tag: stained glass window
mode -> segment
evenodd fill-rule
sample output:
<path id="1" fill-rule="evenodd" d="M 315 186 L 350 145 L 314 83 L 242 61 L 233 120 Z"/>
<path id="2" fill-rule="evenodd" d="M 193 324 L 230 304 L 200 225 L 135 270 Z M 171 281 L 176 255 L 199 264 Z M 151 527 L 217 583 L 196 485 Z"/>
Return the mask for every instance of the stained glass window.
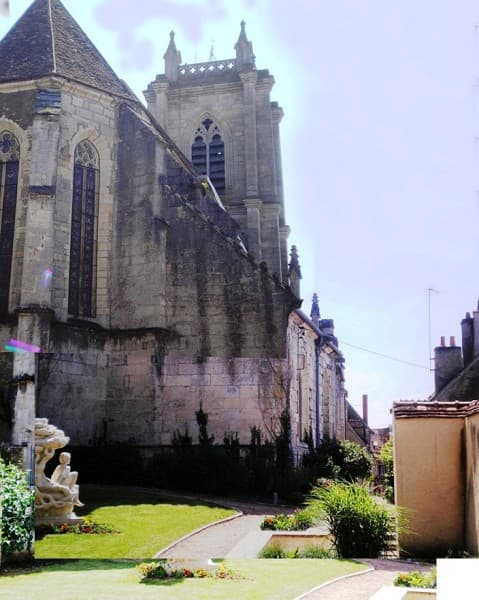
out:
<path id="1" fill-rule="evenodd" d="M 72 210 L 70 249 L 70 260 L 68 306 L 68 311 L 70 315 L 91 317 L 95 316 L 96 274 L 96 255 L 99 182 L 99 159 L 97 151 L 89 141 L 84 140 L 76 146 L 74 160 Z"/>
<path id="2" fill-rule="evenodd" d="M 210 118 L 206 118 L 196 130 L 194 136 L 194 141 L 191 148 L 192 163 L 200 174 L 204 174 L 208 175 L 218 194 L 223 195 L 225 191 L 225 148 L 220 129 Z"/>
<path id="3" fill-rule="evenodd" d="M 0 315 L 8 315 L 10 285 L 12 265 L 15 220 L 19 165 L 20 148 L 17 138 L 11 133 L 3 130 L 0 134 Z"/>

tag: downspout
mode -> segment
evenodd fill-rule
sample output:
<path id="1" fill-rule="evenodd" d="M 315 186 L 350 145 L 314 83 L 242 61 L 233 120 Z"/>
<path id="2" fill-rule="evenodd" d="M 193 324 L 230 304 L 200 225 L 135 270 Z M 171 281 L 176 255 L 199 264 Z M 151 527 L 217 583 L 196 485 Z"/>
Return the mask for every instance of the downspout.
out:
<path id="1" fill-rule="evenodd" d="M 315 393 L 316 415 L 316 447 L 318 447 L 323 436 L 322 419 L 322 407 L 320 393 L 320 352 L 323 342 L 323 338 L 322 334 L 319 334 L 319 338 L 315 342 Z"/>

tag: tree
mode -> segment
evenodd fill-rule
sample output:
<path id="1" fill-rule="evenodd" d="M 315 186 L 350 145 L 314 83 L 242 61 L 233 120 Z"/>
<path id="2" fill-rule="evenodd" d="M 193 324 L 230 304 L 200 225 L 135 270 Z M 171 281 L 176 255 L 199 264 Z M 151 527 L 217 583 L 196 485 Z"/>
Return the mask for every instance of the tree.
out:
<path id="1" fill-rule="evenodd" d="M 383 464 L 385 468 L 385 486 L 384 495 L 390 502 L 394 502 L 394 468 L 393 445 L 393 440 L 389 439 L 382 447 L 379 453 L 379 459 Z"/>

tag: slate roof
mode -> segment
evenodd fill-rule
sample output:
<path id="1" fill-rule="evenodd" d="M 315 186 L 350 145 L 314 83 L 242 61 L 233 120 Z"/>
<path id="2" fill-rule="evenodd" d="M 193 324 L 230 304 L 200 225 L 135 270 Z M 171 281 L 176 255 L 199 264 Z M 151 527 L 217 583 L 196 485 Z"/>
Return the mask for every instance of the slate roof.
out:
<path id="1" fill-rule="evenodd" d="M 0 42 L 0 82 L 31 80 L 54 74 L 86 84 L 95 88 L 136 99 L 125 83 L 121 81 L 80 27 L 71 16 L 59 0 L 35 0 L 27 10 Z"/>

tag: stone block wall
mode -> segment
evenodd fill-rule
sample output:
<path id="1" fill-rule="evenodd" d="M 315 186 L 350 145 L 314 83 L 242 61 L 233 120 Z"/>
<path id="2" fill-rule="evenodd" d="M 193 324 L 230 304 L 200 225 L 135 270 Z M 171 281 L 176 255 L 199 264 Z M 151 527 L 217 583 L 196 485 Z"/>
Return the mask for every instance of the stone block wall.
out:
<path id="1" fill-rule="evenodd" d="M 264 266 L 259 266 L 246 255 L 236 241 L 226 236 L 213 224 L 199 214 L 192 204 L 170 197 L 166 215 L 169 226 L 166 249 L 167 255 L 167 267 L 166 280 L 168 304 L 168 326 L 177 336 L 173 343 L 184 354 L 194 357 L 222 356 L 229 357 L 272 357 L 281 358 L 286 356 L 286 328 L 290 311 L 296 306 L 298 301 L 289 290 L 270 275 Z"/>
<path id="2" fill-rule="evenodd" d="M 118 177 L 116 184 L 116 199 L 114 217 L 112 301 L 112 326 L 129 328 L 165 326 L 165 263 L 166 223 L 161 220 L 160 206 L 161 200 L 158 176 L 165 172 L 164 150 L 158 139 L 158 135 L 127 106 L 122 105 L 119 116 Z"/>
<path id="3" fill-rule="evenodd" d="M 159 404 L 162 428 L 161 435 L 162 444 L 170 444 L 173 434 L 178 430 L 183 434 L 186 427 L 196 444 L 198 437 L 198 429 L 195 414 L 201 406 L 208 415 L 208 433 L 215 436 L 215 443 L 222 443 L 225 432 L 239 433 L 240 444 L 250 443 L 250 431 L 253 426 L 259 427 L 266 437 L 271 438 L 272 433 L 278 433 L 279 417 L 285 406 L 285 391 L 283 387 L 283 375 L 287 369 L 285 360 L 275 359 L 208 357 L 201 362 L 171 353 L 165 357 L 160 389 L 161 397 Z"/>

